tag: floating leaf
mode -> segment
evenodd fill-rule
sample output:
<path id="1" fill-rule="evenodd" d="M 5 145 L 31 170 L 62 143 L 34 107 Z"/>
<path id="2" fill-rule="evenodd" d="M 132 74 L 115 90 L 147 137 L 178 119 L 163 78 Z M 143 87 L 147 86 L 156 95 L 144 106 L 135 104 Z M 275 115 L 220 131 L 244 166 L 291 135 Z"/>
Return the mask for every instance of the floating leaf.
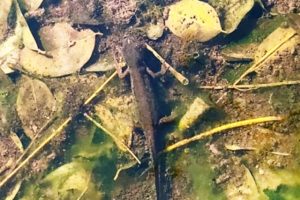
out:
<path id="1" fill-rule="evenodd" d="M 20 63 L 24 69 L 30 72 L 41 75 L 46 76 L 57 77 L 66 75 L 74 73 L 80 70 L 83 65 L 89 60 L 92 54 L 94 48 L 95 42 L 95 33 L 90 30 L 86 30 L 78 31 L 72 28 L 69 24 L 65 23 L 59 23 L 52 26 L 47 26 L 42 28 L 39 33 L 41 37 L 41 40 L 45 50 L 46 50 L 46 54 L 41 54 L 37 52 L 25 47 L 21 52 L 20 59 Z"/>
<path id="2" fill-rule="evenodd" d="M 225 32 L 229 34 L 230 33 L 234 31 L 248 12 L 251 10 L 255 3 L 255 0 L 229 0 L 231 1 L 225 0 L 211 0 L 209 1 L 215 8 L 219 8 L 219 10 L 222 10 L 224 18 L 224 23 L 223 21 L 224 26 L 223 28 Z"/>
<path id="3" fill-rule="evenodd" d="M 170 9 L 168 18 L 166 21 L 166 25 L 171 31 L 173 33 L 177 36 L 183 39 L 188 40 L 208 41 L 220 33 L 222 30 L 218 16 L 214 8 L 207 3 L 196 0 L 183 0 L 170 6 L 169 9 Z"/>
<path id="4" fill-rule="evenodd" d="M 24 130 L 28 137 L 33 138 L 34 136 L 40 129 L 49 119 L 52 115 L 55 110 L 56 103 L 55 99 L 46 84 L 38 80 L 26 78 L 19 89 L 19 93 L 17 99 L 17 111 L 22 123 Z"/>

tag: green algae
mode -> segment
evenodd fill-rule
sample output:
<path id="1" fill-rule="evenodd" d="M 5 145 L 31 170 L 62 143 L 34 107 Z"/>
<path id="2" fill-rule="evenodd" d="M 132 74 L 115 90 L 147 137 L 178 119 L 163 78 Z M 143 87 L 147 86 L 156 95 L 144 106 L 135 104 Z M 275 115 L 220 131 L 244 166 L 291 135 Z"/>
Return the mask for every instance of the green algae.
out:
<path id="1" fill-rule="evenodd" d="M 182 191 L 180 192 L 191 199 L 221 200 L 226 199 L 224 194 L 222 190 L 214 183 L 215 173 L 209 161 L 208 156 L 209 155 L 205 148 L 204 143 L 193 144 L 190 148 L 186 148 L 183 152 L 179 152 L 168 155 L 169 164 L 170 164 L 175 172 L 176 176 L 180 176 L 187 177 L 188 182 L 183 184 L 187 184 L 188 191 Z"/>

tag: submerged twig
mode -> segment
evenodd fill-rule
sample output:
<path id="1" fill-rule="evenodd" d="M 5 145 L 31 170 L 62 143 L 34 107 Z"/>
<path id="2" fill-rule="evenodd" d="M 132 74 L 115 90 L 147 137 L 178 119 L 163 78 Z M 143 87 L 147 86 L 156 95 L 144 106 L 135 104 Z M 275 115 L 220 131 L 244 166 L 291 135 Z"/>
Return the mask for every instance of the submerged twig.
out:
<path id="1" fill-rule="evenodd" d="M 237 85 L 245 76 L 261 67 L 269 57 L 275 53 L 280 47 L 297 34 L 298 33 L 294 32 L 290 34 L 287 37 L 279 43 L 269 51 L 262 57 L 256 62 L 247 70 L 235 81 L 233 85 Z"/>
<path id="2" fill-rule="evenodd" d="M 52 123 L 56 118 L 57 120 L 57 116 L 56 115 L 52 117 L 40 128 L 40 129 L 35 135 L 33 139 L 31 141 L 27 148 L 23 151 L 21 156 L 19 157 L 14 166 L 14 168 L 17 166 L 28 152 L 42 132 L 48 128 Z"/>
<path id="3" fill-rule="evenodd" d="M 296 85 L 300 84 L 300 80 L 295 80 L 297 81 L 285 81 L 272 83 L 256 84 L 235 85 L 226 85 L 208 86 L 201 86 L 198 88 L 203 89 L 219 90 L 228 89 L 235 89 L 241 91 L 255 90 L 258 89 L 271 87 L 275 87 L 291 85 Z"/>
<path id="4" fill-rule="evenodd" d="M 197 135 L 187 139 L 182 140 L 174 144 L 167 147 L 163 152 L 168 152 L 173 151 L 173 150 L 186 145 L 195 141 L 197 141 L 206 138 L 222 131 L 223 131 L 235 128 L 261 123 L 273 121 L 279 121 L 283 120 L 283 117 L 279 116 L 266 116 L 268 117 L 263 117 L 245 120 L 240 121 L 227 124 L 217 127 L 205 132 L 197 134 Z"/>
<path id="5" fill-rule="evenodd" d="M 39 151 L 46 145 L 56 136 L 71 122 L 72 118 L 73 117 L 68 117 L 63 121 L 55 131 L 39 145 L 38 145 L 36 149 L 34 149 L 22 162 L 21 160 L 23 159 L 29 148 L 26 149 L 24 153 L 22 155 L 18 160 L 12 171 L 0 182 L 0 188 L 2 188 L 16 173 L 20 170 L 35 156 L 36 156 Z M 115 71 L 95 92 L 85 101 L 83 105 L 85 106 L 91 102 L 99 93 L 114 77 L 117 73 Z M 51 119 L 41 128 L 40 132 L 48 128 L 49 124 L 51 123 L 53 119 Z M 29 147 L 33 144 L 31 143 L 29 146 Z M 19 161 L 21 163 L 18 165 Z M 37 133 L 36 138 L 38 134 Z M 35 137 L 34 140 L 36 139 Z"/>
<path id="6" fill-rule="evenodd" d="M 113 139 L 116 144 L 118 144 L 122 145 L 124 149 L 126 149 L 139 164 L 141 164 L 141 162 L 133 152 L 122 142 L 113 134 L 104 127 L 90 116 L 86 113 L 84 113 L 84 116 L 93 123 L 99 128 L 101 129 Z"/>
<path id="7" fill-rule="evenodd" d="M 117 75 L 117 72 L 116 71 L 106 80 L 105 81 L 90 97 L 84 102 L 84 105 L 86 105 L 90 103 L 99 93 L 101 91 L 102 91 L 105 86 Z"/>
<path id="8" fill-rule="evenodd" d="M 126 164 L 125 165 L 120 167 L 117 171 L 115 175 L 113 180 L 116 181 L 118 178 L 121 171 L 128 169 L 132 167 L 137 163 L 135 162 L 131 162 Z"/>
<path id="9" fill-rule="evenodd" d="M 291 154 L 290 153 L 282 152 L 272 151 L 274 152 L 270 152 L 275 155 L 286 156 L 291 156 Z"/>
<path id="10" fill-rule="evenodd" d="M 73 118 L 69 117 L 68 117 L 50 136 L 46 139 L 25 159 L 21 162 L 19 166 L 18 166 L 3 179 L 0 183 L 0 188 L 4 186 L 7 182 L 8 181 L 24 166 L 26 165 L 28 161 L 29 161 L 47 144 L 57 135 L 64 129 L 71 120 Z"/>
<path id="11" fill-rule="evenodd" d="M 189 80 L 180 73 L 168 63 L 150 46 L 147 44 L 145 44 L 146 48 L 163 64 L 167 70 L 169 70 L 172 75 L 181 83 L 184 85 L 188 85 L 189 84 Z"/>

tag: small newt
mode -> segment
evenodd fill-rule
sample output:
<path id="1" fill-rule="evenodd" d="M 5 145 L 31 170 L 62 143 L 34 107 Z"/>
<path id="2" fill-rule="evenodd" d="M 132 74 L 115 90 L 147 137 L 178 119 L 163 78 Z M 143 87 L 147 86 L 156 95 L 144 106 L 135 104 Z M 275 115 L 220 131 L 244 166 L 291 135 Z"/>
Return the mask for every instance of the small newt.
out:
<path id="1" fill-rule="evenodd" d="M 159 147 L 157 137 L 158 137 L 156 128 L 158 124 L 158 117 L 156 111 L 156 107 L 152 84 L 153 79 L 147 72 L 147 67 L 144 61 L 144 57 L 146 49 L 144 45 L 138 43 L 136 40 L 127 38 L 123 43 L 123 56 L 129 69 L 132 90 L 136 100 L 139 119 L 139 121 L 143 129 L 146 139 L 147 144 L 151 151 L 151 156 L 153 161 L 155 173 L 155 180 L 157 199 L 159 200 L 163 200 L 167 199 L 166 195 L 165 186 L 165 172 L 164 167 L 160 159 L 158 159 L 158 151 Z"/>

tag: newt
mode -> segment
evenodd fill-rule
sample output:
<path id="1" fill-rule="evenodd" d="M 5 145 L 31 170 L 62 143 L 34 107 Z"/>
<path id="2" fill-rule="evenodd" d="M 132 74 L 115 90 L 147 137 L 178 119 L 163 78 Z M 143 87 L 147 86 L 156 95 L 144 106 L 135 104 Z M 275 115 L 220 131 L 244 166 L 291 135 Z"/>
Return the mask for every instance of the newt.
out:
<path id="1" fill-rule="evenodd" d="M 139 43 L 135 40 L 131 38 L 128 38 L 123 41 L 123 46 L 122 53 L 128 67 L 128 72 L 130 76 L 132 90 L 136 101 L 139 120 L 141 126 L 145 135 L 147 144 L 150 150 L 150 155 L 153 162 L 155 174 L 156 195 L 158 200 L 163 200 L 167 199 L 167 195 L 166 186 L 164 164 L 162 163 L 162 159 L 158 158 L 158 153 L 159 147 L 157 127 L 159 122 L 158 118 L 157 111 L 153 89 L 153 77 L 149 74 L 149 70 L 147 66 L 144 61 L 145 57 L 145 53 L 146 49 L 144 45 Z"/>

